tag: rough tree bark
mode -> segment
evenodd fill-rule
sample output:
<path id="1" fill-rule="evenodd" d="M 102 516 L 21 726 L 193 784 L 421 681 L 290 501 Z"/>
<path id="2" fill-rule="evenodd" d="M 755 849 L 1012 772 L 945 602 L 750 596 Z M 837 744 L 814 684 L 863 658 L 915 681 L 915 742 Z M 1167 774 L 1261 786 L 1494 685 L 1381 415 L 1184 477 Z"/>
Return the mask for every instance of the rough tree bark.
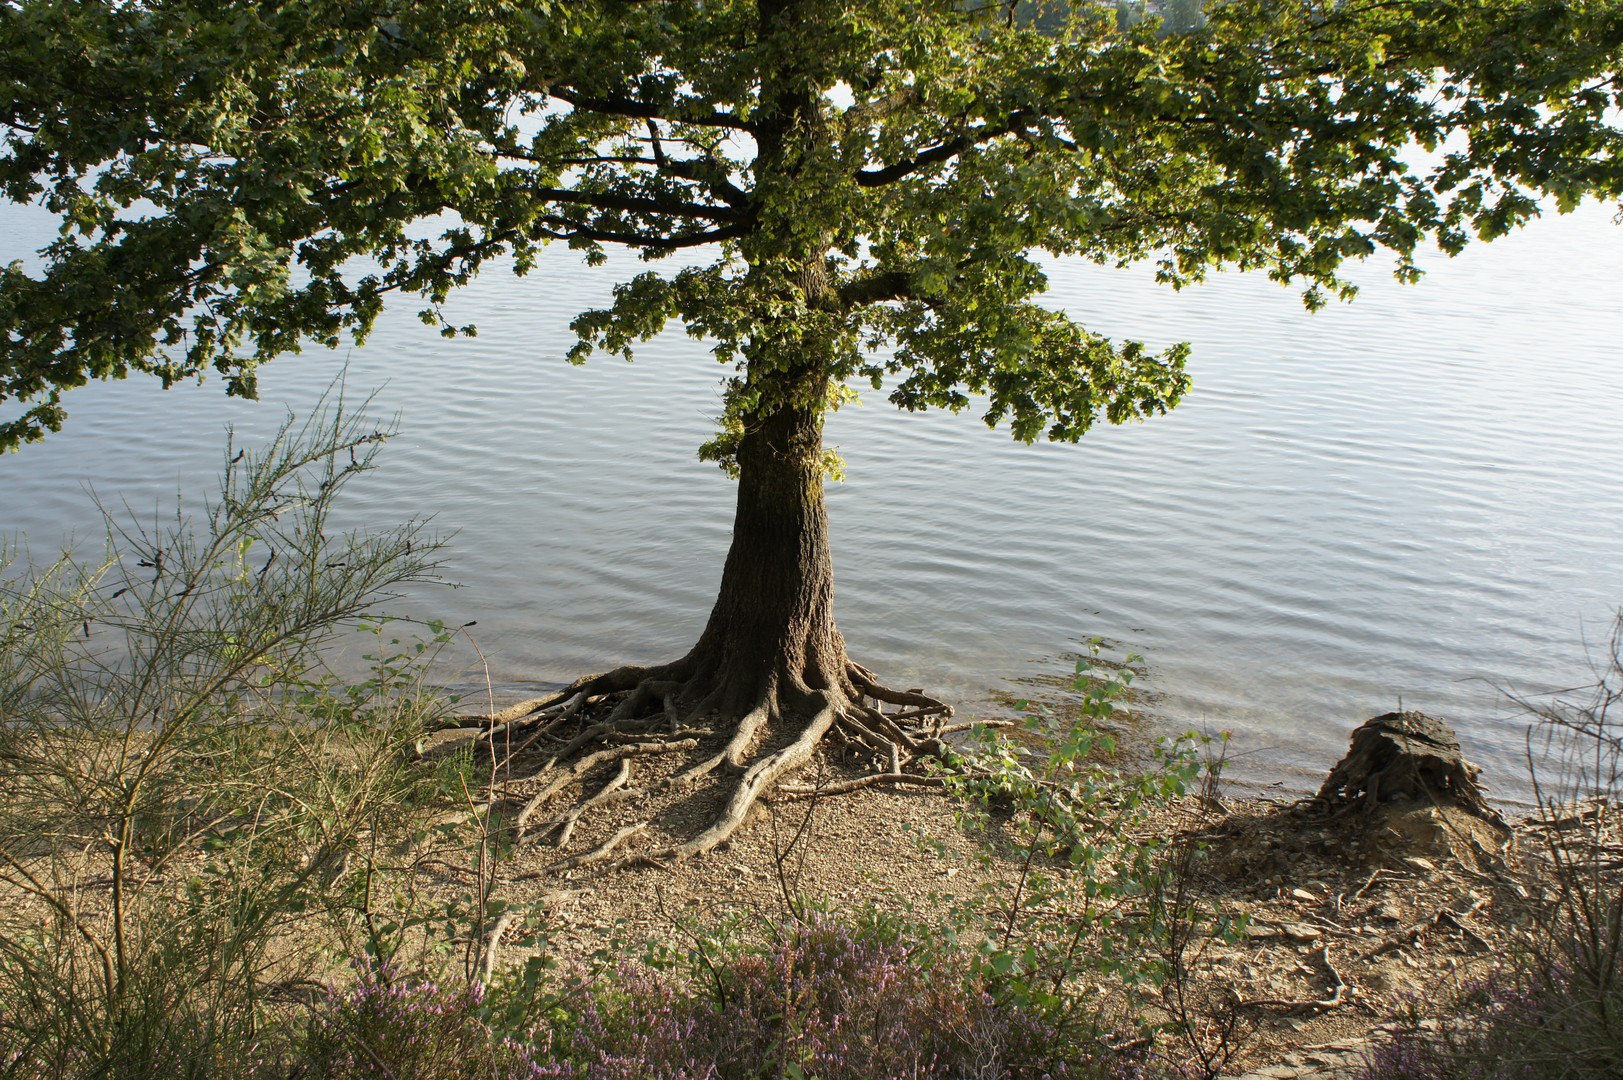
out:
<path id="1" fill-rule="evenodd" d="M 523 840 L 531 818 L 544 803 L 600 766 L 619 766 L 599 790 L 528 836 L 566 845 L 583 813 L 608 805 L 735 774 L 736 781 L 711 825 L 680 841 L 629 857 L 619 849 L 651 822 L 628 825 L 594 848 L 558 860 L 557 869 L 633 861 L 676 863 L 719 846 L 743 823 L 753 805 L 786 774 L 806 763 L 829 735 L 870 768 L 844 791 L 869 783 L 939 782 L 922 773 L 925 760 L 949 755 L 938 730 L 952 709 L 920 691 L 894 691 L 849 657 L 833 615 L 834 584 L 824 487 L 822 433 L 829 389 L 826 360 L 805 334 L 771 335 L 769 325 L 745 374 L 763 407 L 742 417 L 735 453 L 739 484 L 732 541 L 712 614 L 694 647 L 678 661 L 653 667 L 624 667 L 579 681 L 559 693 L 486 718 L 509 732 L 535 725 L 562 745 L 535 777 L 539 791 L 523 808 L 516 823 Z M 696 760 L 644 789 L 630 783 L 631 757 L 696 750 Z M 821 251 L 803 260 L 789 287 L 805 302 L 832 303 Z"/>
<path id="2" fill-rule="evenodd" d="M 1332 769 L 1315 799 L 1339 816 L 1357 810 L 1368 816 L 1384 801 L 1401 800 L 1416 803 L 1451 802 L 1501 827 L 1505 822 L 1487 801 L 1477 781 L 1477 768 L 1464 760 L 1457 736 L 1447 723 L 1414 711 L 1386 713 L 1369 719 L 1351 734 L 1348 754 Z"/>
<path id="3" fill-rule="evenodd" d="M 705 630 L 687 659 L 699 684 L 714 680 L 715 705 L 725 714 L 742 715 L 762 703 L 777 714 L 786 695 L 797 705 L 813 690 L 833 690 L 843 697 L 852 697 L 845 645 L 833 619 L 833 573 L 821 463 L 822 408 L 797 404 L 779 410 L 742 435 L 738 451 L 739 483 L 733 537 L 715 605 Z"/>

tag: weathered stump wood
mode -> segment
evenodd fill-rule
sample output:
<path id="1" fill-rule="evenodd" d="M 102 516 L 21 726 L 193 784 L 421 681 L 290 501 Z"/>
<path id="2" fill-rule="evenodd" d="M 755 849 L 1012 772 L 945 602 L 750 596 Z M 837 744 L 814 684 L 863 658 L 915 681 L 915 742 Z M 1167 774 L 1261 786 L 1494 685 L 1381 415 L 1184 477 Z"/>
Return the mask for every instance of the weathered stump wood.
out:
<path id="1" fill-rule="evenodd" d="M 1477 782 L 1478 769 L 1463 759 L 1457 737 L 1448 724 L 1415 711 L 1386 713 L 1366 721 L 1351 734 L 1349 753 L 1332 769 L 1316 798 L 1339 816 L 1359 808 L 1367 815 L 1383 801 L 1402 799 L 1418 802 L 1451 802 L 1490 822 L 1503 823 L 1500 815 L 1489 806 Z"/>

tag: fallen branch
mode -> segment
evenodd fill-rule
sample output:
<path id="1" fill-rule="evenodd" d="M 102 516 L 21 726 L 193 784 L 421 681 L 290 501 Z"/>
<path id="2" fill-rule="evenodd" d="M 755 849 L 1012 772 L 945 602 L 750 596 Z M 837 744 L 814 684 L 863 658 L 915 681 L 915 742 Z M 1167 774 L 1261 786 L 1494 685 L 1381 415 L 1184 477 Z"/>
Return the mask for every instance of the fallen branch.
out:
<path id="1" fill-rule="evenodd" d="M 1358 962 L 1365 961 L 1406 944 L 1425 930 L 1446 920 L 1462 930 L 1467 930 L 1458 920 L 1463 916 L 1469 915 L 1488 902 L 1485 898 L 1473 903 L 1466 911 L 1457 913 L 1445 907 L 1440 908 L 1430 916 L 1403 928 L 1357 958 Z M 1485 942 L 1472 931 L 1467 931 L 1486 947 Z"/>
<path id="2" fill-rule="evenodd" d="M 964 722 L 946 725 L 940 728 L 937 734 L 941 735 L 965 731 L 977 728 L 1010 728 L 1019 726 L 1016 722 L 1007 720 L 980 720 L 982 721 Z"/>
<path id="3" fill-rule="evenodd" d="M 1374 883 L 1382 873 L 1392 873 L 1390 869 L 1382 867 L 1376 869 L 1370 876 L 1368 880 L 1352 895 L 1351 900 L 1358 900 Z"/>
<path id="4" fill-rule="evenodd" d="M 491 983 L 501 937 L 514 920 L 515 916 L 510 912 L 504 912 L 497 919 L 487 934 L 481 950 L 479 966 L 481 982 L 487 986 Z"/>
<path id="5" fill-rule="evenodd" d="M 1462 916 L 1446 910 L 1438 914 L 1438 921 L 1445 920 L 1452 924 L 1473 941 L 1485 952 L 1494 952 L 1493 946 L 1476 931 L 1468 925 L 1462 921 Z"/>
<path id="6" fill-rule="evenodd" d="M 1345 1000 L 1348 987 L 1330 959 L 1330 947 L 1327 943 L 1320 952 L 1319 957 L 1335 980 L 1335 991 L 1329 998 L 1321 1000 L 1305 1000 L 1293 1001 L 1281 999 L 1261 999 L 1239 1002 L 1242 1007 L 1284 1008 L 1288 1013 L 1309 1009 L 1327 1009 L 1339 1007 Z"/>
<path id="7" fill-rule="evenodd" d="M 517 747 L 511 750 L 498 768 L 498 772 L 542 738 L 548 735 L 576 715 L 587 700 L 587 694 L 581 693 L 562 705 L 555 715 L 549 710 L 510 722 L 503 728 L 492 729 L 487 735 L 481 735 L 479 739 L 488 741 L 494 757 L 495 740 L 498 735 L 516 730 L 522 725 L 540 724 L 537 730 L 533 732 Z"/>

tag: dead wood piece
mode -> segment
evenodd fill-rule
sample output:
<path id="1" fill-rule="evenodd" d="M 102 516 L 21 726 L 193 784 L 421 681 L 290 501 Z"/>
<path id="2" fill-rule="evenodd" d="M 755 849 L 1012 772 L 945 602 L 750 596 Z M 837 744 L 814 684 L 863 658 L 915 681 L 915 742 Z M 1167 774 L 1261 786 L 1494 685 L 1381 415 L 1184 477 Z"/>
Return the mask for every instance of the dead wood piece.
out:
<path id="1" fill-rule="evenodd" d="M 1463 916 L 1445 910 L 1438 915 L 1438 922 L 1447 921 L 1458 929 L 1467 937 L 1478 945 L 1483 952 L 1494 952 L 1493 946 L 1480 934 L 1469 925 L 1463 921 Z"/>
<path id="2" fill-rule="evenodd" d="M 966 731 L 976 728 L 1010 728 L 1018 726 L 1016 722 L 1007 720 L 983 720 L 977 721 L 949 724 L 941 727 L 936 734 L 941 735 Z"/>
<path id="3" fill-rule="evenodd" d="M 1543 804 L 1536 813 L 1526 818 L 1526 827 L 1530 830 L 1543 830 L 1563 831 L 1573 829 L 1581 825 L 1592 826 L 1605 818 L 1608 804 L 1604 797 L 1592 797 L 1573 801 Z"/>
<path id="4" fill-rule="evenodd" d="M 541 724 L 550 729 L 575 715 L 588 699 L 586 693 L 578 693 L 569 699 L 527 712 L 490 727 L 480 738 L 493 746 L 497 737 L 524 727 Z"/>
<path id="5" fill-rule="evenodd" d="M 521 701 L 487 714 L 467 714 L 452 716 L 448 721 L 462 727 L 504 725 L 527 718 L 537 713 L 550 711 L 555 708 L 577 709 L 587 695 L 577 690 L 586 680 L 582 680 L 565 690 L 541 697 Z"/>
<path id="6" fill-rule="evenodd" d="M 1477 939 L 1483 946 L 1488 944 L 1458 921 L 1461 917 L 1468 916 L 1486 904 L 1487 898 L 1474 901 L 1464 912 L 1456 912 L 1442 906 L 1431 915 L 1402 928 L 1371 949 L 1357 957 L 1358 962 L 1366 961 L 1393 949 L 1403 946 L 1427 929 L 1446 921 Z"/>
<path id="7" fill-rule="evenodd" d="M 1410 942 L 1433 923 L 1434 915 L 1410 925 L 1391 935 L 1371 949 L 1361 954 L 1356 958 L 1357 962 L 1367 961 Z"/>
<path id="8" fill-rule="evenodd" d="M 1319 958 L 1335 980 L 1335 990 L 1329 998 L 1318 1000 L 1302 1000 L 1266 999 L 1244 1000 L 1239 1003 L 1242 1007 L 1284 1008 L 1288 1013 L 1311 1009 L 1327 1009 L 1339 1007 L 1345 1000 L 1348 989 L 1347 985 L 1330 958 L 1330 947 L 1327 943 L 1320 951 Z"/>
<path id="9" fill-rule="evenodd" d="M 1316 798 L 1339 816 L 1357 808 L 1368 814 L 1382 802 L 1402 797 L 1419 803 L 1449 800 L 1502 829 L 1508 829 L 1500 815 L 1489 806 L 1477 782 L 1478 769 L 1463 759 L 1457 736 L 1447 724 L 1416 711 L 1386 713 L 1366 721 L 1352 733 L 1349 752 L 1331 771 Z"/>
<path id="10" fill-rule="evenodd" d="M 1381 874 L 1385 873 L 1390 874 L 1392 871 L 1384 867 L 1376 869 L 1370 876 L 1368 880 L 1353 894 L 1352 900 L 1357 900 L 1370 888 Z"/>
<path id="11" fill-rule="evenodd" d="M 498 767 L 499 772 L 531 746 L 573 718 L 587 701 L 587 695 L 582 692 L 561 705 L 558 710 L 546 710 L 507 724 L 504 729 L 510 732 L 523 725 L 540 724 L 538 728 L 527 736 L 523 742 L 508 752 Z M 503 731 L 493 728 L 488 736 L 482 735 L 481 739 L 488 738 L 494 756 L 495 738 Z"/>
<path id="12" fill-rule="evenodd" d="M 488 986 L 491 981 L 497 958 L 497 954 L 502 936 L 514 920 L 515 916 L 510 912 L 504 912 L 496 920 L 488 931 L 482 944 L 479 966 L 481 982 Z"/>

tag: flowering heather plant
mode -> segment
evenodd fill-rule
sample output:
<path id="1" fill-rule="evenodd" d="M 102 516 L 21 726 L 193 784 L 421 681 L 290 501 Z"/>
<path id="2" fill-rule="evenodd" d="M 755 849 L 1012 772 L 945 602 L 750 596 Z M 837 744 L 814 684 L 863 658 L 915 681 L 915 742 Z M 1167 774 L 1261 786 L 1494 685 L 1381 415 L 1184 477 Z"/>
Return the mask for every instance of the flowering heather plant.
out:
<path id="1" fill-rule="evenodd" d="M 339 1080 L 520 1080 L 548 1075 L 538 1069 L 530 1050 L 512 1039 L 494 1036 L 482 1019 L 484 990 L 477 980 L 444 988 L 428 977 L 397 977 L 386 964 L 358 962 L 360 978 L 352 988 L 330 990 L 326 1004 L 315 1016 L 306 1050 L 309 1076 Z"/>
<path id="2" fill-rule="evenodd" d="M 1370 1050 L 1361 1080 L 1582 1080 L 1623 1075 L 1623 1043 L 1617 1038 L 1617 1020 L 1623 1001 L 1603 1002 L 1565 967 L 1497 971 L 1465 988 L 1460 1017 L 1433 1030 L 1411 1022 L 1393 1041 Z M 1400 1010 L 1399 1020 L 1415 1021 L 1428 1004 L 1416 999 Z"/>
<path id="3" fill-rule="evenodd" d="M 1039 1011 L 1000 1008 L 990 995 L 967 988 L 960 971 L 924 962 L 904 944 L 857 931 L 825 916 L 816 915 L 765 950 L 698 965 L 690 993 L 649 969 L 625 965 L 613 971 L 607 988 L 576 976 L 578 1009 L 555 1028 L 554 1062 L 536 1075 L 594 1080 L 752 1080 L 767 1076 L 830 1080 L 868 1080 L 872 1078 L 1046 1078 L 1136 1075 L 1128 1069 L 1113 1070 L 1098 1050 L 1071 1045 Z"/>

